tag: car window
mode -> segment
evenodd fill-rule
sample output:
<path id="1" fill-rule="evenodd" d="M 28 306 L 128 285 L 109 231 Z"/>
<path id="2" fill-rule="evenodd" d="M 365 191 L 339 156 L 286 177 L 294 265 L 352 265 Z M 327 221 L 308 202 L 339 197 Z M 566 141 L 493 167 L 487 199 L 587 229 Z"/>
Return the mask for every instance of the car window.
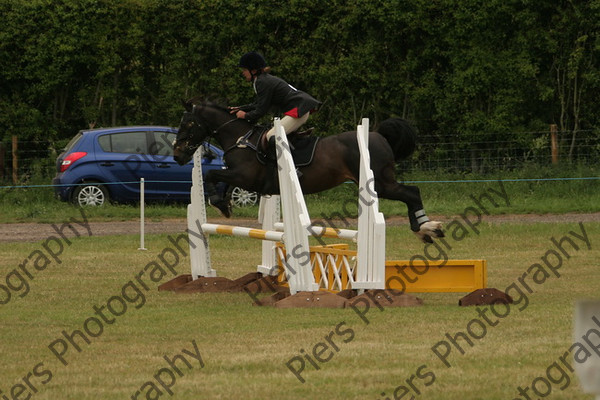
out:
<path id="1" fill-rule="evenodd" d="M 172 132 L 166 132 L 152 132 L 153 142 L 149 145 L 150 154 L 154 155 L 169 156 L 173 156 L 173 143 L 176 137 L 176 134 Z"/>
<path id="2" fill-rule="evenodd" d="M 146 132 L 127 132 L 125 133 L 118 133 L 100 136 L 98 139 L 99 144 L 104 151 L 111 152 L 121 153 L 144 154 L 148 154 L 148 151 L 146 137 Z"/>
<path id="3" fill-rule="evenodd" d="M 103 151 L 108 152 L 112 152 L 110 136 L 112 135 L 103 135 L 98 137 L 98 141 Z"/>
<path id="4" fill-rule="evenodd" d="M 78 134 L 73 137 L 65 147 L 63 151 L 68 153 L 83 136 L 82 132 L 78 132 Z"/>

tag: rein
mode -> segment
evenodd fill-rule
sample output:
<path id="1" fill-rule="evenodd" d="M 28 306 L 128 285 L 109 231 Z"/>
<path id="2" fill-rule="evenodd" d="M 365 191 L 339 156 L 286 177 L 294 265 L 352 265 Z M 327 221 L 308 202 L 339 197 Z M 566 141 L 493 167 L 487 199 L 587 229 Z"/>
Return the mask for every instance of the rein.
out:
<path id="1" fill-rule="evenodd" d="M 257 147 L 249 141 L 250 137 L 254 134 L 254 129 L 250 129 L 246 134 L 238 138 L 235 144 L 224 150 L 223 157 L 232 150 L 236 148 L 250 148 L 255 151 L 257 151 Z M 209 139 L 214 137 L 215 139 L 218 134 L 219 130 L 230 124 L 235 121 L 239 120 L 236 116 L 230 120 L 223 123 L 213 130 L 208 136 Z M 206 120 L 200 115 L 195 115 L 202 121 L 203 119 L 207 126 L 209 125 Z M 191 115 L 193 115 L 196 108 L 195 105 Z M 205 107 L 211 105 L 204 105 Z"/>
<path id="2" fill-rule="evenodd" d="M 236 121 L 238 118 L 236 117 L 232 119 L 220 125 L 220 126 L 213 130 L 210 136 L 216 136 L 219 130 L 224 127 L 231 123 Z"/>

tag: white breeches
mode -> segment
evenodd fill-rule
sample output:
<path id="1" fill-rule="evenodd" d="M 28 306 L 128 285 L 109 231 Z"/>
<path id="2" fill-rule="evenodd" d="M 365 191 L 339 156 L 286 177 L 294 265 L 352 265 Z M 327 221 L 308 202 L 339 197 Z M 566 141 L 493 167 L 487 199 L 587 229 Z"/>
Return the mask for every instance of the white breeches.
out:
<path id="1" fill-rule="evenodd" d="M 295 131 L 301 127 L 308 120 L 310 113 L 307 113 L 302 116 L 298 118 L 296 118 L 286 115 L 281 119 L 281 124 L 285 130 L 286 134 L 288 134 Z M 266 134 L 267 140 L 274 136 L 275 132 L 275 128 L 271 128 Z"/>

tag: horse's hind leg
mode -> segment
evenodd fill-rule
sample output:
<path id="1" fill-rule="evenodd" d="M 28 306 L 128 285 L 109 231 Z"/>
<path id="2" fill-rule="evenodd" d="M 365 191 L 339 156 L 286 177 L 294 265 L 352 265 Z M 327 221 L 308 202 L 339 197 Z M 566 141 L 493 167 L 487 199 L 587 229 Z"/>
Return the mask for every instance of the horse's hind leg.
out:
<path id="1" fill-rule="evenodd" d="M 433 243 L 433 238 L 444 237 L 441 222 L 435 221 L 430 221 L 425 212 L 420 194 L 420 189 L 416 186 L 405 185 L 397 182 L 393 179 L 382 183 L 381 181 L 377 182 L 375 188 L 379 196 L 387 199 L 404 201 L 408 208 L 408 214 L 411 230 L 424 242 Z"/>

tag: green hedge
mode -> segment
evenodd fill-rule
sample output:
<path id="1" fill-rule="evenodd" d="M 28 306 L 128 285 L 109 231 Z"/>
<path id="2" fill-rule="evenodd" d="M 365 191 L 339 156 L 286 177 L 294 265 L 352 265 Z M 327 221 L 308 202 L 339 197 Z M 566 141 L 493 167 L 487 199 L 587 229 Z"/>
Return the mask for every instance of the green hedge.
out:
<path id="1" fill-rule="evenodd" d="M 252 87 L 243 80 L 236 65 L 240 55 L 252 49 L 263 52 L 276 74 L 325 102 L 322 109 L 311 121 L 325 135 L 353 128 L 362 116 L 376 121 L 395 115 L 411 119 L 425 135 L 456 133 L 457 145 L 466 146 L 473 142 L 494 138 L 498 132 L 544 130 L 553 122 L 563 131 L 598 128 L 600 115 L 595 96 L 600 86 L 599 48 L 600 1 L 442 0 L 438 1 L 288 0 L 0 0 L 0 136 L 17 135 L 22 139 L 65 139 L 84 127 L 135 124 L 178 124 L 181 113 L 180 99 L 207 94 L 229 104 L 248 103 L 253 97 Z"/>

